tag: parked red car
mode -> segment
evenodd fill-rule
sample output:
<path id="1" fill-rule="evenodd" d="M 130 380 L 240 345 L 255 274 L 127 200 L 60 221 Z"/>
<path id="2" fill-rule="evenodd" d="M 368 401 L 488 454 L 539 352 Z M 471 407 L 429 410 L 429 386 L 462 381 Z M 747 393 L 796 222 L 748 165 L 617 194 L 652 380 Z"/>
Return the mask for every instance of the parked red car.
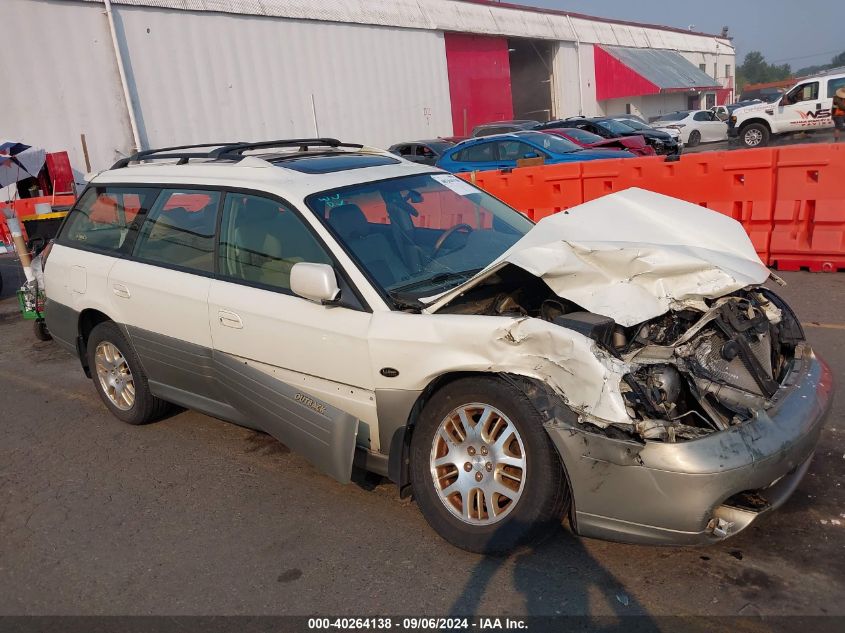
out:
<path id="1" fill-rule="evenodd" d="M 577 128 L 552 128 L 537 130 L 542 132 L 559 136 L 571 141 L 584 148 L 614 149 L 625 150 L 640 156 L 651 156 L 656 155 L 655 150 L 647 144 L 643 136 L 629 136 L 610 139 L 606 139 L 588 131 Z"/>

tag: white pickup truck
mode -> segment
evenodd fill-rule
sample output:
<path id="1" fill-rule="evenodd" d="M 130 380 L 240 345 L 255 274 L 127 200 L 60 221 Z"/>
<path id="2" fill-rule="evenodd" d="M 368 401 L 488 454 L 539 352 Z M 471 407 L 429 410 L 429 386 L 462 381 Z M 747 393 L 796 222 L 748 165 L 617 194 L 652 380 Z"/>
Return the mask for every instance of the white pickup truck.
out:
<path id="1" fill-rule="evenodd" d="M 742 145 L 749 148 L 765 146 L 773 136 L 792 133 L 831 129 L 833 125 L 831 114 L 833 96 L 837 89 L 845 87 L 845 67 L 803 79 L 774 103 L 759 103 L 736 109 L 728 120 L 728 137 L 737 138 Z"/>

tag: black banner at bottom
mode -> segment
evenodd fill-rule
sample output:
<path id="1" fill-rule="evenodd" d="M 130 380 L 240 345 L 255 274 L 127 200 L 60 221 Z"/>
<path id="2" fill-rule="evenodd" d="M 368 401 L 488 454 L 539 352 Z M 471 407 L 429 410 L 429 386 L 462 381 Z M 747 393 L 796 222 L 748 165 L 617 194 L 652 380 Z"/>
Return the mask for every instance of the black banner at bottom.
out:
<path id="1" fill-rule="evenodd" d="M 447 616 L 197 616 L 0 616 L 0 633 L 297 633 L 353 631 L 378 633 L 393 631 L 398 633 L 434 631 L 459 631 L 531 633 L 575 633 L 596 631 L 603 633 L 770 633 L 840 633 L 845 630 L 845 615 L 839 616 L 760 616 L 754 617 L 732 616 L 624 616 L 620 617 L 560 616 Z"/>

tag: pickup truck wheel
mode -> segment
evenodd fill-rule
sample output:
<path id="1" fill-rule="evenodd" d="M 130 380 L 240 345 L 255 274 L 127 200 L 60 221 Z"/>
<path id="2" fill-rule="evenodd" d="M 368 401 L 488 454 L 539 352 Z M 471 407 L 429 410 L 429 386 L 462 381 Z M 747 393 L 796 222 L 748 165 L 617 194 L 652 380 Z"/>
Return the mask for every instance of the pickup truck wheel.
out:
<path id="1" fill-rule="evenodd" d="M 534 542 L 560 520 L 569 500 L 568 486 L 560 461 L 535 407 L 517 387 L 499 378 L 474 378 L 459 379 L 435 393 L 422 412 L 413 434 L 411 446 L 411 478 L 415 497 L 426 520 L 445 540 L 462 549 L 486 554 L 507 551 L 530 539 Z"/>
<path id="2" fill-rule="evenodd" d="M 135 425 L 145 424 L 156 420 L 163 416 L 170 407 L 168 403 L 157 398 L 150 393 L 147 378 L 134 351 L 115 323 L 108 321 L 99 324 L 91 331 L 87 343 L 88 366 L 90 367 L 95 387 L 100 397 L 112 413 L 122 421 Z"/>
<path id="3" fill-rule="evenodd" d="M 752 123 L 742 127 L 739 136 L 741 143 L 746 147 L 751 148 L 765 146 L 768 142 L 770 134 L 768 129 L 765 125 L 758 123 Z"/>
<path id="4" fill-rule="evenodd" d="M 701 134 L 697 130 L 693 130 L 690 134 L 687 142 L 687 146 L 691 147 L 695 147 L 699 145 L 701 141 Z"/>

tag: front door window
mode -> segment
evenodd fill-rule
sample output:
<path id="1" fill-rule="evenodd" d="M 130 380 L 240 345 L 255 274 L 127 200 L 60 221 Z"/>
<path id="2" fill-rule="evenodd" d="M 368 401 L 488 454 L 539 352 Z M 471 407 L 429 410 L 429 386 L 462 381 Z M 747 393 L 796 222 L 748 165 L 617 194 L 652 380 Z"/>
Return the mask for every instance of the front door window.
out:
<path id="1" fill-rule="evenodd" d="M 298 262 L 322 263 L 331 264 L 332 260 L 296 213 L 278 201 L 259 196 L 231 193 L 226 196 L 221 225 L 218 270 L 223 277 L 289 293 L 291 268 Z"/>

